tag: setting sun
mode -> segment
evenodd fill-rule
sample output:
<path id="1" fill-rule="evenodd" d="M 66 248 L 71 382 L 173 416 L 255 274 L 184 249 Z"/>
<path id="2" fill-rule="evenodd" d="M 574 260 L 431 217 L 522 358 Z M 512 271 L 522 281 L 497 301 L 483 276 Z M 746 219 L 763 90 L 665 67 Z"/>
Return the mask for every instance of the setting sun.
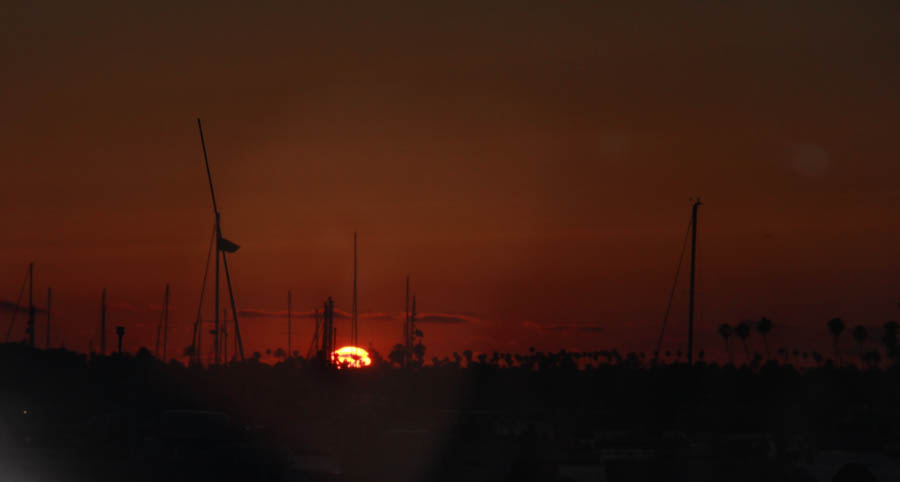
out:
<path id="1" fill-rule="evenodd" d="M 338 367 L 342 367 L 346 364 L 348 367 L 355 368 L 372 365 L 372 361 L 367 351 L 362 348 L 351 346 L 346 346 L 338 349 L 333 352 L 332 357 L 335 363 Z"/>

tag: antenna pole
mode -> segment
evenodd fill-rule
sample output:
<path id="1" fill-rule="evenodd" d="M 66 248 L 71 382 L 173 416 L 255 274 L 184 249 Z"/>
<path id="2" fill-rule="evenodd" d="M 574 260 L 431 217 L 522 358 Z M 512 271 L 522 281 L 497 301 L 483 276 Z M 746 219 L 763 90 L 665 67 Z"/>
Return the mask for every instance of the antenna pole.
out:
<path id="1" fill-rule="evenodd" d="M 695 272 L 696 250 L 697 231 L 698 209 L 701 204 L 700 198 L 697 198 L 692 207 L 692 221 L 691 260 L 690 279 L 689 302 L 689 327 L 688 350 L 688 366 L 692 365 L 693 359 L 694 314 L 695 296 Z"/>

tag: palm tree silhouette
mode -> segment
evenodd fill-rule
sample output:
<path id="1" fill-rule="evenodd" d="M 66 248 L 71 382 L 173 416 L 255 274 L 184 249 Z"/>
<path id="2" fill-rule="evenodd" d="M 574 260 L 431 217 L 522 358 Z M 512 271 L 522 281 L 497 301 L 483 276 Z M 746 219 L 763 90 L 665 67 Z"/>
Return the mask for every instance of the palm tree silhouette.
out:
<path id="1" fill-rule="evenodd" d="M 767 360 L 769 357 L 769 350 L 767 341 L 767 337 L 768 333 L 772 330 L 773 326 L 773 322 L 769 319 L 763 316 L 759 321 L 756 328 L 762 337 L 764 342 L 764 347 L 766 358 Z"/>
<path id="2" fill-rule="evenodd" d="M 840 318 L 832 318 L 827 324 L 829 330 L 834 339 L 834 347 L 835 357 L 840 364 L 839 338 L 845 329 L 845 325 L 844 321 Z"/>
<path id="3" fill-rule="evenodd" d="M 863 356 L 863 345 L 868 337 L 868 330 L 862 325 L 858 325 L 852 330 L 851 334 L 855 341 L 857 342 L 859 350 L 859 355 L 862 360 Z"/>
<path id="4" fill-rule="evenodd" d="M 726 348 L 726 352 L 728 355 L 730 363 L 733 363 L 733 355 L 730 347 L 729 338 L 733 335 L 733 331 L 732 326 L 726 323 L 722 323 L 718 328 L 717 333 L 723 338 Z"/>
<path id="5" fill-rule="evenodd" d="M 747 343 L 747 339 L 751 332 L 751 327 L 750 322 L 746 321 L 742 321 L 736 326 L 735 331 L 736 336 L 740 339 L 744 347 L 745 351 L 746 359 L 750 361 L 750 351 Z"/>

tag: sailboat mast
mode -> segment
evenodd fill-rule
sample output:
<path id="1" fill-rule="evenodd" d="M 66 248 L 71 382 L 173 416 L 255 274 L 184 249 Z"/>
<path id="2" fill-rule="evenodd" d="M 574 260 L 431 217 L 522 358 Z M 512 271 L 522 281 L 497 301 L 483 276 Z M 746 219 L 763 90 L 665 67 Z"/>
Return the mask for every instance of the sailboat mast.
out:
<path id="1" fill-rule="evenodd" d="M 238 346 L 238 353 L 241 361 L 244 360 L 243 346 L 239 326 L 238 317 L 226 254 L 226 252 L 234 252 L 239 247 L 229 241 L 224 239 L 222 235 L 219 212 L 217 206 L 205 142 L 203 134 L 201 120 L 198 118 L 197 120 L 204 160 L 207 173 L 214 213 L 216 221 L 216 245 L 217 259 L 216 268 L 217 272 L 216 289 L 218 291 L 218 281 L 219 251 L 222 251 L 221 261 L 225 271 L 226 282 L 228 287 L 230 305 L 235 326 L 234 334 L 236 342 Z M 216 346 L 215 351 L 217 358 L 219 346 L 218 339 L 218 334 L 216 331 Z M 218 306 L 216 306 L 216 328 L 218 331 Z M 216 295 L 216 303 L 218 303 L 218 295 Z"/>
<path id="2" fill-rule="evenodd" d="M 692 365 L 693 359 L 694 314 L 695 302 L 695 273 L 696 251 L 697 231 L 698 211 L 701 201 L 697 198 L 692 207 L 692 215 L 691 230 L 692 234 L 691 245 L 690 289 L 689 292 L 689 319 L 688 356 L 688 365 Z"/>

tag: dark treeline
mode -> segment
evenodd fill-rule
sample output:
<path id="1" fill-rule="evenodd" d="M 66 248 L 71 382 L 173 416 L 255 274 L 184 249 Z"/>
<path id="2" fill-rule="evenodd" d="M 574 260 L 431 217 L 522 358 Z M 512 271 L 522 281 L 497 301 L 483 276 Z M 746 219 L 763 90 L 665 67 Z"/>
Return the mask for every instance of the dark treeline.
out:
<path id="1" fill-rule="evenodd" d="M 694 367 L 615 352 L 579 353 L 473 354 L 468 351 L 438 364 L 412 364 L 402 369 L 378 356 L 373 367 L 344 370 L 323 367 L 296 357 L 271 365 L 254 359 L 219 367 L 186 366 L 174 360 L 165 364 L 143 349 L 136 354 L 90 357 L 61 349 L 44 351 L 21 344 L 0 345 L 4 466 L 36 480 L 184 480 L 200 474 L 230 480 L 582 480 L 566 470 L 602 468 L 607 480 L 810 480 L 811 467 L 835 451 L 893 455 L 900 449 L 900 369 L 893 366 L 863 368 L 830 360 L 799 370 L 775 356 L 762 363 L 738 366 L 700 361 Z M 225 413 L 240 436 L 215 438 L 215 457 L 207 458 L 196 447 L 210 442 L 203 429 L 189 437 L 194 455 L 178 457 L 177 441 L 165 431 L 173 412 L 187 414 L 185 420 L 211 413 Z"/>

